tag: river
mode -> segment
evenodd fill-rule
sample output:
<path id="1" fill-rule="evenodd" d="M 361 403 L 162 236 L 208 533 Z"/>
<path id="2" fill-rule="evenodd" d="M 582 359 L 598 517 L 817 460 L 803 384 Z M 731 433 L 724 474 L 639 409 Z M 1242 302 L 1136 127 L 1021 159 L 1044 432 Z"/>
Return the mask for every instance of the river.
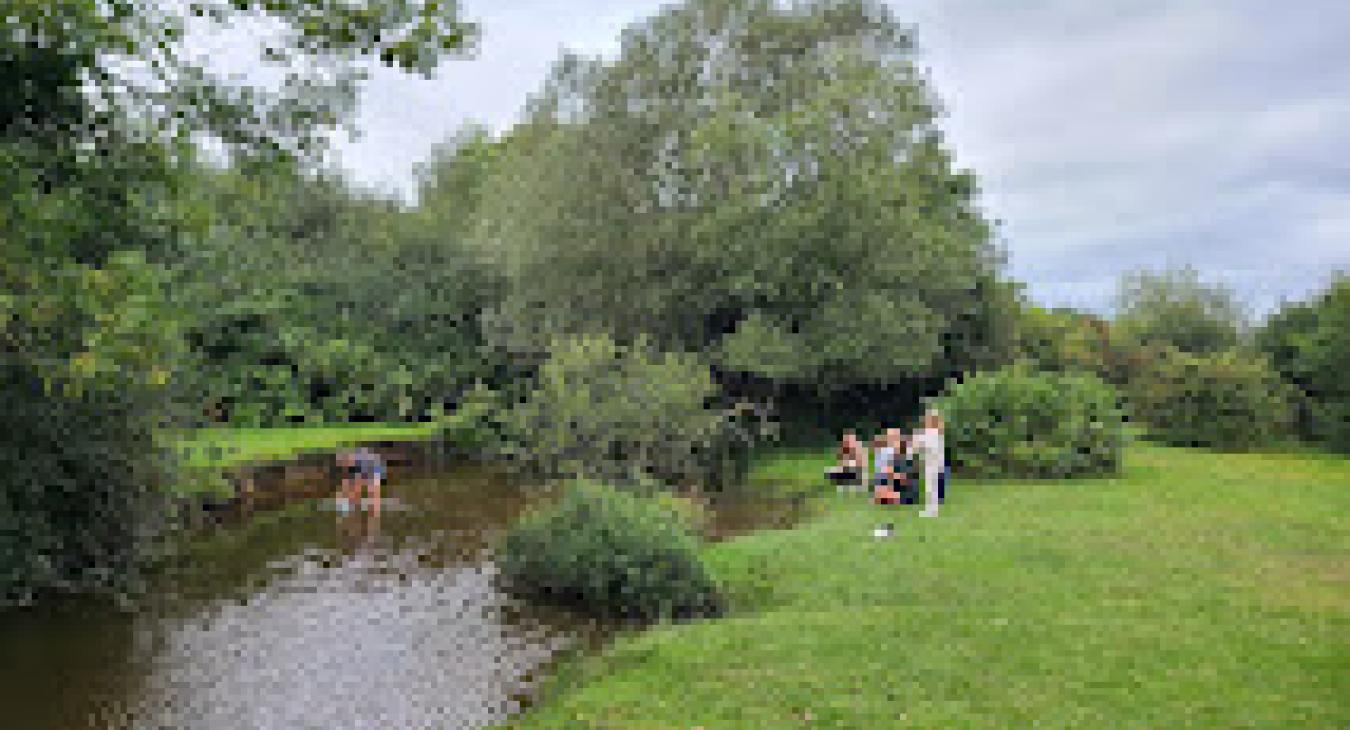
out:
<path id="1" fill-rule="evenodd" d="M 339 514 L 325 498 L 301 499 L 198 534 L 174 555 L 149 597 L 133 612 L 76 602 L 0 614 L 0 725 L 26 729 L 147 728 L 478 728 L 500 723 L 527 705 L 532 690 L 561 649 L 598 647 L 610 633 L 610 628 L 512 599 L 497 590 L 488 544 L 539 497 L 484 468 L 460 466 L 438 472 L 397 470 L 385 494 L 393 499 L 377 517 L 369 513 Z M 719 535 L 790 520 L 790 507 L 739 502 L 712 511 Z"/>

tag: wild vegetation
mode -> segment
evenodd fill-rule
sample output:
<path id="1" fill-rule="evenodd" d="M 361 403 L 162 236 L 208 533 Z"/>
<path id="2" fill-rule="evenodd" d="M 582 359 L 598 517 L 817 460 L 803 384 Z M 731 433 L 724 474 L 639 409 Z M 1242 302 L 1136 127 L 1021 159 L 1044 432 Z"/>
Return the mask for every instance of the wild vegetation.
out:
<path id="1" fill-rule="evenodd" d="M 507 584 L 515 593 L 612 617 L 653 620 L 717 614 L 723 601 L 698 551 L 698 542 L 687 514 L 665 502 L 585 482 L 572 484 L 559 502 L 525 517 L 500 541 L 497 563 Z"/>
<path id="2" fill-rule="evenodd" d="M 1210 354 L 1232 349 L 1238 345 L 1246 322 L 1246 314 L 1232 290 L 1224 285 L 1204 281 L 1192 266 L 1158 271 L 1137 270 L 1121 277 L 1117 296 L 1115 325 L 1128 338 L 1140 344 L 1163 343 L 1192 354 Z"/>
<path id="3" fill-rule="evenodd" d="M 500 544 L 503 575 L 519 592 L 604 614 L 659 619 L 728 612 L 729 621 L 665 625 L 570 667 L 527 727 L 774 726 L 801 721 L 851 726 L 1056 724 L 1074 726 L 1333 724 L 1344 716 L 1343 587 L 1334 564 L 1346 553 L 1344 460 L 1270 450 L 1292 435 L 1344 453 L 1350 428 L 1347 277 L 1257 323 L 1227 288 L 1187 269 L 1127 273 L 1112 313 L 1041 308 L 1009 277 L 973 171 L 958 168 L 938 126 L 938 97 L 916 65 L 913 37 L 883 3 L 866 0 L 686 0 L 626 29 L 612 58 L 563 55 L 516 125 L 500 133 L 465 128 L 421 167 L 416 203 L 370 194 L 333 171 L 323 154 L 328 135 L 349 117 L 363 71 L 372 62 L 427 74 L 475 37 L 453 2 L 165 2 L 21 0 L 0 16 L 0 167 L 0 560 L 0 607 L 62 594 L 132 590 L 163 512 L 158 503 L 194 470 L 386 436 L 440 438 L 575 486 L 557 505 L 529 516 Z M 823 515 L 800 528 L 705 546 L 692 533 L 697 510 L 670 495 L 678 488 L 815 492 L 826 458 L 814 447 L 839 428 L 900 425 L 932 403 L 946 414 L 949 450 L 962 482 L 939 524 L 905 525 L 893 541 L 867 541 L 876 507 L 818 495 Z M 183 52 L 189 24 L 268 19 L 281 33 L 267 61 L 288 80 L 272 89 L 215 77 Z M 1157 442 L 1254 452 L 1224 455 L 1160 447 Z M 1126 445 L 1126 416 L 1150 443 Z M 125 63 L 154 69 L 149 78 L 121 72 Z M 812 446 L 789 452 L 774 436 Z"/>
<path id="4" fill-rule="evenodd" d="M 961 476 L 1048 478 L 1114 474 L 1120 469 L 1126 437 L 1124 418 L 1117 389 L 1088 373 L 1039 373 L 1019 367 L 979 374 L 953 386 L 936 404 L 948 424 L 946 440 L 953 466 Z"/>
<path id="5" fill-rule="evenodd" d="M 173 420 L 180 384 L 191 379 L 194 363 L 180 353 L 200 323 L 214 315 L 204 307 L 184 309 L 173 283 L 178 267 L 200 254 L 196 245 L 215 234 L 217 209 L 200 205 L 213 173 L 196 143 L 207 141 L 234 163 L 223 175 L 245 178 L 258 166 L 297 170 L 311 163 L 330 128 L 344 117 L 364 64 L 369 61 L 429 72 L 443 54 L 463 44 L 473 28 L 458 21 L 455 3 L 378 3 L 374 13 L 350 6 L 295 1 L 170 3 L 84 0 L 56 4 L 23 0 L 6 5 L 0 37 L 0 84 L 7 90 L 0 105 L 0 248 L 0 425 L 6 436 L 0 455 L 0 604 L 28 602 L 42 593 L 121 589 L 134 582 L 139 553 L 151 533 L 153 486 L 169 483 L 167 459 L 157 458 L 156 434 Z M 215 76 L 183 49 L 189 17 L 223 24 L 242 16 L 265 17 L 283 31 L 270 61 L 294 72 L 280 89 L 257 88 Z M 260 255 L 273 241 L 258 235 L 237 251 L 245 260 Z M 216 262 L 209 277 L 233 270 Z"/>
<path id="6" fill-rule="evenodd" d="M 736 480 L 745 461 L 734 458 L 756 434 L 740 431 L 733 406 L 725 404 L 707 366 L 692 354 L 656 352 L 642 339 L 632 346 L 618 346 L 604 334 L 555 340 L 548 359 L 539 367 L 533 390 L 507 414 L 504 430 L 513 445 L 507 447 L 520 462 L 531 464 L 547 475 L 587 477 L 623 485 L 661 484 L 714 485 Z"/>
<path id="7" fill-rule="evenodd" d="M 1289 303 L 1272 315 L 1255 337 L 1259 348 L 1270 356 L 1275 367 L 1287 382 L 1296 387 L 1295 398 L 1298 408 L 1297 428 L 1301 435 L 1342 453 L 1350 452 L 1350 386 L 1345 375 L 1350 368 L 1350 277 L 1340 273 L 1326 291 L 1306 302 Z"/>
<path id="8" fill-rule="evenodd" d="M 868 2 L 813 3 L 792 7 L 764 0 L 704 1 L 676 5 L 626 30 L 614 60 L 564 56 L 503 147 L 499 171 L 488 180 L 473 241 L 506 278 L 505 297 L 487 313 L 488 341 L 518 361 L 541 360 L 555 338 L 601 332 L 623 346 L 643 338 L 658 350 L 698 355 L 732 396 L 795 402 L 781 412 L 799 414 L 801 424 L 826 420 L 846 393 L 878 412 L 912 408 L 913 393 L 947 376 L 1003 359 L 1011 289 L 1004 284 L 990 226 L 975 205 L 974 174 L 955 168 L 936 124 L 936 100 L 915 65 L 909 33 L 882 5 Z"/>
<path id="9" fill-rule="evenodd" d="M 1281 381 L 1265 356 L 1232 350 L 1211 354 L 1189 354 L 1169 347 L 1160 351 L 1138 374 L 1130 388 L 1132 412 L 1149 426 L 1150 433 L 1160 440 L 1174 445 L 1245 449 L 1268 445 L 1288 434 L 1292 414 L 1289 403 L 1289 386 Z"/>

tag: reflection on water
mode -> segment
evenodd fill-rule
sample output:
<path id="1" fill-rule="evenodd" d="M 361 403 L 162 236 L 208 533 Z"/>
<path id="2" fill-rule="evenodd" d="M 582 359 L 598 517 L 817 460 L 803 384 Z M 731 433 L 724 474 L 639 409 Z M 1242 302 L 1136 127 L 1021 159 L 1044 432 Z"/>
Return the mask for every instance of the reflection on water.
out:
<path id="1" fill-rule="evenodd" d="M 133 615 L 89 605 L 0 615 L 0 725 L 18 728 L 473 728 L 499 723 L 526 701 L 533 680 L 555 651 L 580 641 L 594 642 L 604 629 L 526 606 L 497 592 L 487 548 L 492 537 L 518 517 L 531 498 L 487 472 L 459 470 L 452 478 L 397 475 L 388 492 L 399 501 L 379 514 L 335 512 L 324 500 L 306 500 L 195 539 L 173 560 L 154 599 Z"/>

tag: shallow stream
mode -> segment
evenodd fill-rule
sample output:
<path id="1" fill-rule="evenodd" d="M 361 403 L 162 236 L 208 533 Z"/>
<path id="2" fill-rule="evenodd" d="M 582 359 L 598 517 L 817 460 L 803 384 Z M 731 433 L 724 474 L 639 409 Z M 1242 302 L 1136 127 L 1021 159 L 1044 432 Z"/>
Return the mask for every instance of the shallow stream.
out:
<path id="1" fill-rule="evenodd" d="M 0 726 L 26 729 L 147 728 L 477 728 L 499 723 L 522 708 L 558 650 L 601 645 L 609 631 L 605 627 L 514 600 L 497 590 L 488 545 L 539 496 L 481 467 L 458 467 L 438 471 L 397 469 L 385 494 L 393 498 L 379 514 L 335 512 L 330 499 L 302 498 L 199 533 L 178 553 L 144 605 L 130 613 L 93 605 L 63 605 L 0 614 Z M 795 512 L 791 504 L 755 504 L 741 499 L 712 509 L 716 532 L 724 535 L 788 522 Z"/>

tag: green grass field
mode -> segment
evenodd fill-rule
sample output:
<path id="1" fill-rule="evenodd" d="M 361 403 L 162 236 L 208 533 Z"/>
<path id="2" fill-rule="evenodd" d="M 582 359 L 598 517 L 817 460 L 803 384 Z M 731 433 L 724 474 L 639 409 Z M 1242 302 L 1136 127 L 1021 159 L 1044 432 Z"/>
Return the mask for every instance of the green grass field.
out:
<path id="1" fill-rule="evenodd" d="M 249 428 L 220 427 L 196 430 L 178 440 L 176 447 L 184 457 L 187 467 L 221 467 L 242 463 L 281 459 L 307 451 L 324 450 L 365 442 L 414 440 L 431 437 L 437 431 L 437 424 L 367 423 L 299 427 Z"/>
<path id="2" fill-rule="evenodd" d="M 1025 727 L 1088 728 L 1330 728 L 1350 726 L 1350 459 L 1310 454 L 1223 454 L 1140 445 L 1132 448 L 1121 478 L 1056 482 L 954 482 L 940 518 L 923 521 L 914 507 L 877 508 L 860 496 L 821 496 L 817 517 L 793 530 L 759 533 L 707 547 L 708 558 L 730 591 L 735 609 L 727 619 L 657 628 L 621 638 L 601 654 L 567 661 L 536 709 L 517 720 L 516 728 L 992 728 Z M 789 452 L 761 465 L 756 481 L 793 488 L 817 483 L 828 453 Z M 871 529 L 885 520 L 897 524 L 894 538 L 876 540 Z"/>
<path id="3" fill-rule="evenodd" d="M 431 438 L 437 434 L 439 426 L 435 424 L 372 423 L 296 427 L 256 428 L 219 427 L 195 430 L 175 438 L 172 447 L 178 452 L 185 468 L 183 476 L 171 491 L 181 496 L 210 493 L 224 493 L 225 485 L 219 477 L 221 469 L 238 464 L 284 459 L 306 452 L 330 450 L 344 446 L 381 441 L 408 441 Z"/>

